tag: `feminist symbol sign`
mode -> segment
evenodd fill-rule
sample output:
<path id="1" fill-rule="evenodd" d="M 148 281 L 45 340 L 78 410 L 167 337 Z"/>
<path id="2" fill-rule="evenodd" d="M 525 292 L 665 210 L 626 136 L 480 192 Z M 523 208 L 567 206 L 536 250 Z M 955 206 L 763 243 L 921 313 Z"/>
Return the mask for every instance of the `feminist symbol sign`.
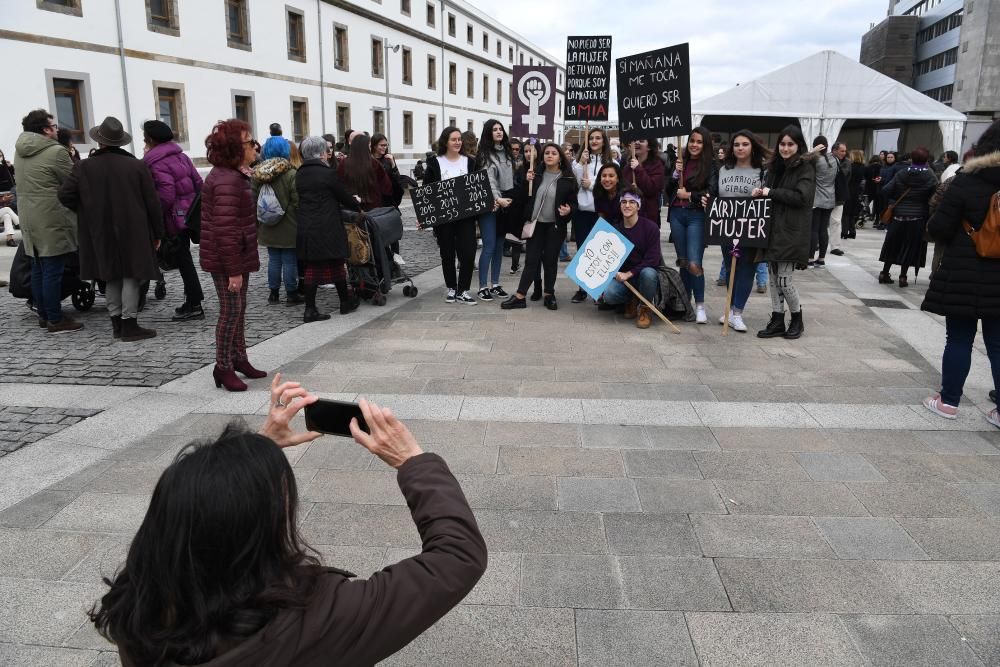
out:
<path id="1" fill-rule="evenodd" d="M 515 136 L 554 139 L 555 93 L 556 68 L 552 66 L 514 66 L 513 73 L 515 95 L 512 100 L 512 122 L 511 134 Z"/>

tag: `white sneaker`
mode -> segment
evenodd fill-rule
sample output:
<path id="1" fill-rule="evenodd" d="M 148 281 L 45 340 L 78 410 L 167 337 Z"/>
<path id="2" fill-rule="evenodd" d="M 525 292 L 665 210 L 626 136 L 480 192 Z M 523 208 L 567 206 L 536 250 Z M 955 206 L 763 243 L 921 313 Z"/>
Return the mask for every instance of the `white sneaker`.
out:
<path id="1" fill-rule="evenodd" d="M 446 294 L 445 301 L 448 303 L 454 303 L 456 300 L 456 290 L 452 289 L 448 289 Z"/>
<path id="2" fill-rule="evenodd" d="M 476 299 L 472 297 L 468 291 L 465 291 L 461 294 L 456 296 L 455 302 L 468 305 L 476 305 L 477 303 Z"/>
<path id="3" fill-rule="evenodd" d="M 706 312 L 704 306 L 696 306 L 696 322 L 699 324 L 707 324 L 707 317 Z"/>
<path id="4" fill-rule="evenodd" d="M 724 325 L 725 323 L 726 317 L 727 316 L 724 315 L 720 316 L 718 322 L 720 325 Z M 730 313 L 731 315 L 731 310 Z"/>
<path id="5" fill-rule="evenodd" d="M 399 266 L 405 266 L 406 263 L 399 253 L 394 253 L 393 257 L 393 261 Z"/>
<path id="6" fill-rule="evenodd" d="M 729 326 L 735 331 L 744 333 L 747 331 L 747 327 L 744 322 L 742 318 L 741 314 L 731 314 L 729 321 Z"/>

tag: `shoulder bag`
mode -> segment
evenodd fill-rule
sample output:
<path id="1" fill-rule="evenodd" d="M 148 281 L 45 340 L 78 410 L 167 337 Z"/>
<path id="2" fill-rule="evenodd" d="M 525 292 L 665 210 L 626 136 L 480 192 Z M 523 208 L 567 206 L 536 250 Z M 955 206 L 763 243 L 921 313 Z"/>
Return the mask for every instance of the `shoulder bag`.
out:
<path id="1" fill-rule="evenodd" d="M 537 217 L 529 222 L 525 223 L 522 229 L 521 238 L 523 239 L 527 239 L 532 237 L 534 233 L 537 221 Z M 540 212 L 544 205 L 546 196 L 548 195 L 550 190 L 553 190 L 558 181 L 553 181 L 541 194 L 541 202 L 538 208 Z"/>
<path id="2" fill-rule="evenodd" d="M 888 224 L 892 222 L 896 206 L 906 197 L 910 190 L 908 187 L 899 198 L 891 204 L 886 207 L 880 217 L 881 223 Z"/>

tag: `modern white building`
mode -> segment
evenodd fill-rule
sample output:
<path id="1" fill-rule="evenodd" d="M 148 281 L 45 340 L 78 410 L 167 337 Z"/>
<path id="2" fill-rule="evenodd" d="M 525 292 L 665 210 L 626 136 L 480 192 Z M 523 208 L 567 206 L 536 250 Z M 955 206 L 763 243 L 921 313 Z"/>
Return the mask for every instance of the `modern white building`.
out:
<path id="1" fill-rule="evenodd" d="M 0 61 L 6 63 L 4 103 L 0 106 L 0 149 L 11 155 L 24 113 L 39 106 L 51 111 L 61 126 L 71 130 L 82 155 L 94 147 L 86 131 L 110 114 L 120 118 L 136 140 L 132 148 L 141 152 L 142 122 L 157 117 L 170 125 L 188 153 L 203 165 L 205 137 L 216 120 L 235 117 L 248 121 L 262 142 L 272 121 L 281 124 L 288 139 L 328 133 L 341 138 L 348 129 L 387 133 L 393 154 L 407 161 L 422 157 L 446 125 L 479 133 L 489 117 L 510 124 L 512 65 L 557 64 L 557 140 L 562 140 L 563 66 L 505 26 L 461 0 L 0 0 Z"/>

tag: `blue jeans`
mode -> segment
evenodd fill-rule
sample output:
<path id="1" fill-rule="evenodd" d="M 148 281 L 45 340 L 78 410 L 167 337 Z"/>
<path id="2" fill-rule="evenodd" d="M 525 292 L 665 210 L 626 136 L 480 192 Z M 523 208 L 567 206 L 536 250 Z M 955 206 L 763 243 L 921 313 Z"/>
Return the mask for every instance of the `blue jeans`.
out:
<path id="1" fill-rule="evenodd" d="M 279 289 L 283 276 L 286 290 L 289 294 L 297 289 L 297 254 L 295 248 L 278 248 L 268 247 L 268 285 L 270 289 Z"/>
<path id="2" fill-rule="evenodd" d="M 768 273 L 767 262 L 759 262 L 756 266 L 756 284 L 761 287 L 768 285 Z M 723 251 L 723 261 L 721 265 L 718 280 L 728 283 L 730 263 L 730 257 L 727 250 Z M 755 253 L 757 251 L 750 251 Z"/>
<path id="3" fill-rule="evenodd" d="M 704 254 L 704 212 L 673 206 L 670 210 L 670 226 L 677 258 L 685 261 L 681 268 L 681 276 L 688 296 L 693 295 L 696 303 L 704 303 L 705 282 L 702 263 Z M 692 273 L 692 264 L 695 268 L 696 273 Z"/>
<path id="4" fill-rule="evenodd" d="M 649 266 L 641 270 L 638 276 L 633 276 L 628 282 L 640 292 L 650 303 L 655 303 L 659 284 L 657 271 Z M 603 295 L 604 302 L 609 305 L 615 305 L 628 303 L 634 298 L 633 293 L 621 283 L 615 279 L 606 289 Z"/>
<path id="5" fill-rule="evenodd" d="M 479 217 L 478 222 L 482 246 L 479 261 L 479 283 L 480 289 L 499 284 L 501 267 L 503 256 L 502 251 L 503 245 L 499 241 L 497 234 L 497 217 L 495 213 L 488 213 Z M 487 282 L 488 277 L 493 283 Z"/>
<path id="6" fill-rule="evenodd" d="M 946 316 L 946 341 L 942 361 L 941 400 L 948 405 L 958 406 L 971 365 L 972 350 L 979 320 L 975 318 L 968 318 L 953 316 Z M 994 383 L 994 389 L 1000 388 L 1000 318 L 982 318 L 983 338 L 990 364 Z"/>
<path id="7" fill-rule="evenodd" d="M 54 324 L 62 321 L 63 315 L 61 308 L 62 294 L 62 284 L 66 255 L 58 255 L 47 257 L 31 257 L 31 264 L 32 268 L 31 279 L 32 298 L 40 318 Z"/>

